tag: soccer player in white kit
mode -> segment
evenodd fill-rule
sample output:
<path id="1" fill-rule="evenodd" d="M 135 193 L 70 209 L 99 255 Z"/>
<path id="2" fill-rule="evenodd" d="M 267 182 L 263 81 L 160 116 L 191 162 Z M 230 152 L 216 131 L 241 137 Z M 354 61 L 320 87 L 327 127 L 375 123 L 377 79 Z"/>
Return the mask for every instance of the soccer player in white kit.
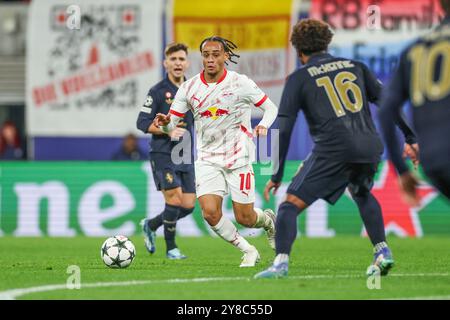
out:
<path id="1" fill-rule="evenodd" d="M 253 136 L 264 136 L 276 118 L 278 109 L 253 81 L 246 76 L 226 69 L 225 64 L 229 61 L 235 63 L 232 57 L 240 57 L 233 52 L 236 47 L 232 42 L 217 36 L 213 36 L 202 41 L 200 47 L 204 70 L 181 85 L 172 104 L 168 115 L 158 114 L 155 119 L 155 125 L 160 126 L 163 131 L 168 132 L 175 129 L 178 122 L 189 111 L 193 112 L 197 139 L 197 158 L 195 162 L 196 194 L 202 209 L 203 216 L 216 234 L 236 247 L 244 253 L 240 267 L 253 267 L 261 259 L 257 249 L 241 236 L 233 222 L 222 214 L 222 203 L 224 195 L 231 193 L 234 214 L 237 222 L 249 228 L 265 228 L 271 247 L 275 250 L 275 215 L 271 209 L 254 208 L 255 194 L 255 181 L 252 166 L 254 159 L 254 150 Z M 251 106 L 260 108 L 265 111 L 263 117 L 252 133 L 251 126 Z"/>

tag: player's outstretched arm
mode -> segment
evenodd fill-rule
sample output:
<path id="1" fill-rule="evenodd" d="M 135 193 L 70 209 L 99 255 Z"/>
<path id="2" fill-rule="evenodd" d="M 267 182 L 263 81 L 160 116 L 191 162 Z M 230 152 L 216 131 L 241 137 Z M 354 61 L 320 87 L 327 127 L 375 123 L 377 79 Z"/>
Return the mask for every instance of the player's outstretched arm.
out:
<path id="1" fill-rule="evenodd" d="M 178 90 L 173 101 L 170 109 L 168 115 L 161 114 L 157 114 L 154 122 L 155 126 L 160 127 L 163 132 L 167 134 L 173 138 L 177 139 L 183 135 L 185 130 L 179 127 L 180 120 L 184 118 L 185 114 L 189 109 L 187 102 L 186 95 L 183 85 Z"/>
<path id="2" fill-rule="evenodd" d="M 276 192 L 281 182 L 283 176 L 285 164 L 289 147 L 291 137 L 300 107 L 300 88 L 301 82 L 298 78 L 298 74 L 293 74 L 288 79 L 283 90 L 283 92 L 278 113 L 279 137 L 278 144 L 280 153 L 272 155 L 273 173 L 271 180 L 266 187 L 269 193 L 272 188 Z"/>
<path id="3" fill-rule="evenodd" d="M 403 103 L 394 97 L 389 97 L 389 96 L 384 99 L 380 109 L 379 116 L 381 130 L 387 149 L 389 157 L 393 163 L 399 174 L 403 174 L 405 172 L 409 170 L 402 156 L 402 152 L 400 149 L 400 142 L 397 136 L 396 131 L 395 124 L 395 120 L 399 115 L 399 104 L 401 105 Z"/>
<path id="4" fill-rule="evenodd" d="M 284 173 L 284 169 L 290 142 L 291 137 L 294 126 L 296 121 L 297 115 L 288 116 L 282 114 L 278 116 L 279 130 L 279 141 L 278 145 L 279 147 L 279 151 L 278 155 L 272 155 L 273 171 L 274 174 L 272 175 L 271 180 L 274 184 L 280 184 Z"/>
<path id="5" fill-rule="evenodd" d="M 359 63 L 363 70 L 367 96 L 369 101 L 380 107 L 383 91 L 390 90 L 388 87 L 383 90 L 383 85 L 380 80 L 376 78 L 376 77 L 365 64 Z M 411 127 L 407 124 L 406 117 L 403 111 L 400 108 L 397 115 L 393 118 L 395 124 L 402 132 L 405 138 L 406 143 L 411 146 L 413 145 L 417 145 L 416 136 L 414 132 Z M 391 88 L 394 84 L 395 88 L 395 92 L 390 93 L 391 98 L 399 99 L 400 103 L 399 102 L 400 107 L 406 99 L 407 94 L 401 81 L 401 80 L 396 83 L 394 79 L 390 84 Z M 407 154 L 413 156 L 411 159 L 416 159 L 411 152 L 410 154 L 406 149 L 408 149 L 405 145 L 405 150 Z M 396 76 L 401 78 L 403 74 L 397 74 Z"/>
<path id="6" fill-rule="evenodd" d="M 400 175 L 402 175 L 409 171 L 409 170 L 402 156 L 402 152 L 399 147 L 400 143 L 396 133 L 395 124 L 400 122 L 401 116 L 401 109 L 405 101 L 408 97 L 408 93 L 404 88 L 405 79 L 404 78 L 404 55 L 400 60 L 398 69 L 395 72 L 389 84 L 385 89 L 381 101 L 379 116 L 381 130 L 387 149 L 389 157 Z M 418 145 L 413 141 L 406 141 L 412 148 L 405 148 L 405 154 L 409 155 L 412 158 L 413 162 L 418 160 Z"/>
<path id="7" fill-rule="evenodd" d="M 264 110 L 264 114 L 259 124 L 255 127 L 254 131 L 254 135 L 257 136 L 266 136 L 267 134 L 268 129 L 272 125 L 276 118 L 278 113 L 278 109 L 274 103 L 273 103 L 268 97 L 260 107 Z"/>
<path id="8" fill-rule="evenodd" d="M 141 107 L 136 124 L 137 128 L 143 132 L 158 135 L 164 134 L 160 130 L 153 125 L 154 118 L 159 111 L 161 105 L 158 96 L 153 88 L 148 91 L 146 100 Z"/>

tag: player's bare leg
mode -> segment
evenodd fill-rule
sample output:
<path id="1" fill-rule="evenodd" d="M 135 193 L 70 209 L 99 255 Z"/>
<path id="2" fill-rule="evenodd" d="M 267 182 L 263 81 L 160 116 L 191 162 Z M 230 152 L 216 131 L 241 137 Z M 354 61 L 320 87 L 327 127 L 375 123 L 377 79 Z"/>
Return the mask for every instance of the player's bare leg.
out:
<path id="1" fill-rule="evenodd" d="M 195 208 L 196 194 L 194 193 L 184 193 L 182 194 L 180 210 L 177 221 L 185 217 L 193 212 Z"/>
<path id="2" fill-rule="evenodd" d="M 277 231 L 276 236 L 276 257 L 272 265 L 267 269 L 255 275 L 255 278 L 279 278 L 287 276 L 288 270 L 289 256 L 291 251 L 292 245 L 296 238 L 297 232 L 297 220 L 298 214 L 308 207 L 308 206 L 303 200 L 292 194 L 288 194 L 285 200 L 279 207 L 279 208 L 276 220 L 276 227 Z"/>
<path id="3" fill-rule="evenodd" d="M 194 208 L 195 206 L 196 198 L 196 194 L 194 193 L 182 193 L 182 197 L 181 206 L 184 208 Z"/>
<path id="4" fill-rule="evenodd" d="M 199 197 L 199 202 L 202 210 L 202 214 L 204 218 L 208 223 L 212 227 L 218 224 L 222 217 L 222 205 L 223 199 L 221 196 L 210 194 Z"/>
<path id="5" fill-rule="evenodd" d="M 202 209 L 202 213 L 204 218 L 208 223 L 213 231 L 220 237 L 231 244 L 236 247 L 244 253 L 243 260 L 240 267 L 253 267 L 259 259 L 259 254 L 255 247 L 249 244 L 246 239 L 241 236 L 233 222 L 222 214 L 222 204 L 223 200 L 221 196 L 210 194 L 199 196 L 199 202 Z"/>
<path id="6" fill-rule="evenodd" d="M 183 195 L 181 186 L 176 188 L 171 189 L 167 190 L 162 190 L 163 195 L 166 203 L 175 206 L 180 206 L 182 203 L 182 197 Z"/>
<path id="7" fill-rule="evenodd" d="M 250 203 L 244 204 L 233 201 L 233 208 L 236 220 L 240 224 L 249 228 L 262 228 L 266 231 L 270 246 L 275 250 L 275 221 L 276 217 L 273 211 L 269 209 L 263 210 L 259 208 L 254 208 L 254 203 Z"/>

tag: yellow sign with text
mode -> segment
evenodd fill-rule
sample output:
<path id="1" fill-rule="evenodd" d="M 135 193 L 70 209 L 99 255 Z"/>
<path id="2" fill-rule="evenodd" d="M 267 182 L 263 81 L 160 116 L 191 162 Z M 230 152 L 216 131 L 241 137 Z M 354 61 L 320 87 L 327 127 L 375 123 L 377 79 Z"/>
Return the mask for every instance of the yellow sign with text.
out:
<path id="1" fill-rule="evenodd" d="M 204 38 L 214 35 L 223 37 L 232 41 L 242 50 L 276 49 L 287 48 L 289 42 L 289 38 L 292 4 L 292 0 L 275 1 L 271 0 L 252 0 L 243 2 L 242 0 L 229 0 L 221 2 L 216 2 L 200 0 L 189 1 L 185 0 L 175 0 L 173 21 L 174 27 L 174 40 L 184 42 L 191 48 L 198 48 Z"/>

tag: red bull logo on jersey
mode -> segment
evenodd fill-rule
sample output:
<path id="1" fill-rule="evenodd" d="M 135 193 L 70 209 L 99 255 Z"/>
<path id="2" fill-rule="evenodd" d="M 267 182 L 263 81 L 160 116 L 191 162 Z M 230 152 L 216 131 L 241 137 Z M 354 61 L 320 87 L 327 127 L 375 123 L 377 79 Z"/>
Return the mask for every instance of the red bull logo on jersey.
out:
<path id="1" fill-rule="evenodd" d="M 219 108 L 214 106 L 215 107 L 210 107 L 206 110 L 202 112 L 199 113 L 200 117 L 203 118 L 210 118 L 213 120 L 215 120 L 220 117 L 225 115 L 229 115 L 229 111 L 224 109 Z"/>

